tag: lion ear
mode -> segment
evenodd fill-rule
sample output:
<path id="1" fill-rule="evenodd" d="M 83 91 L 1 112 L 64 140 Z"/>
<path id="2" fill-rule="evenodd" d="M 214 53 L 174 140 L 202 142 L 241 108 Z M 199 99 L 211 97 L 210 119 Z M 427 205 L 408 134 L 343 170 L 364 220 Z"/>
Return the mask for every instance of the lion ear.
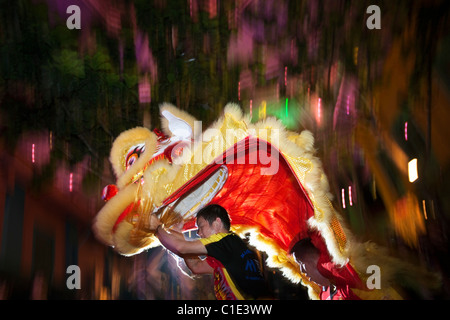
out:
<path id="1" fill-rule="evenodd" d="M 181 139 L 188 140 L 193 137 L 194 124 L 196 120 L 193 116 L 183 111 L 168 103 L 165 103 L 160 106 L 161 120 L 161 126 L 164 133 L 170 136 L 175 136 Z"/>
<path id="2" fill-rule="evenodd" d="M 167 119 L 168 123 L 168 128 L 173 136 L 179 137 L 180 138 L 186 140 L 190 139 L 192 136 L 193 131 L 186 121 L 174 116 L 173 114 L 166 110 L 164 110 L 160 113 Z"/>

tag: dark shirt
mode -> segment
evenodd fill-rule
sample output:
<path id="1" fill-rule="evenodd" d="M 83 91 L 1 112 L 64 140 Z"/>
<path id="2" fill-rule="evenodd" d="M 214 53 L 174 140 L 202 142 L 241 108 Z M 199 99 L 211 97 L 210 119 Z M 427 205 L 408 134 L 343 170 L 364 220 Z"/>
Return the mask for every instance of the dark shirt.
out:
<path id="1" fill-rule="evenodd" d="M 246 244 L 240 237 L 233 233 L 219 233 L 208 238 L 200 239 L 207 249 L 208 255 L 207 261 L 214 269 L 215 291 L 217 299 L 254 299 L 268 297 L 268 292 L 264 278 L 262 274 L 258 258 L 255 252 L 249 248 Z"/>

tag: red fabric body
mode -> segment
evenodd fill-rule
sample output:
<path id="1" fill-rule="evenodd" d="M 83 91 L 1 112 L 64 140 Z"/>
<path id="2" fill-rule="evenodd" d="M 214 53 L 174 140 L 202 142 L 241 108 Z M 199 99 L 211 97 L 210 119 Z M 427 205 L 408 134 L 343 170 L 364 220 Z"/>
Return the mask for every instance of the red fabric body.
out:
<path id="1" fill-rule="evenodd" d="M 253 227 L 259 227 L 260 233 L 276 242 L 278 246 L 288 251 L 293 244 L 303 237 L 314 236 L 309 234 L 306 222 L 313 214 L 313 208 L 308 197 L 288 164 L 278 150 L 265 141 L 252 137 L 248 137 L 239 142 L 205 168 L 186 184 L 165 201 L 166 205 L 174 201 L 190 191 L 216 171 L 222 165 L 226 165 L 228 169 L 228 177 L 224 185 L 211 202 L 222 205 L 229 212 L 232 224 Z M 261 175 L 261 168 L 271 171 L 273 174 Z M 194 227 L 194 220 L 185 225 L 185 230 Z M 257 160 L 255 164 L 250 163 L 253 159 Z M 278 168 L 273 170 L 268 168 Z"/>

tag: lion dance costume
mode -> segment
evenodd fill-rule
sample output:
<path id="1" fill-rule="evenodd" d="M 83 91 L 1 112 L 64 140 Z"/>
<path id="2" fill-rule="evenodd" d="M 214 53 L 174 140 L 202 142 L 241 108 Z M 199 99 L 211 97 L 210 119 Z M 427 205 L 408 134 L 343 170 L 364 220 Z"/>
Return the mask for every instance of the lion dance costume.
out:
<path id="1" fill-rule="evenodd" d="M 351 285 L 353 294 L 359 298 L 386 298 L 390 293 L 383 292 L 376 295 L 364 289 L 366 278 L 367 254 L 370 250 L 352 242 L 351 235 L 332 205 L 328 182 L 318 158 L 314 157 L 314 138 L 308 130 L 301 133 L 289 131 L 275 118 L 268 118 L 252 124 L 248 115 L 243 115 L 239 106 L 231 103 L 224 107 L 224 115 L 206 130 L 201 130 L 201 122 L 170 104 L 164 104 L 160 106 L 162 131 L 138 127 L 121 133 L 113 143 L 110 158 L 117 180 L 116 184 L 105 187 L 102 198 L 107 201 L 94 220 L 94 229 L 98 238 L 121 254 L 130 256 L 159 245 L 159 241 L 146 226 L 149 214 L 157 214 L 167 228 L 182 224 L 184 230 L 195 229 L 195 213 L 209 203 L 221 204 L 229 212 L 233 231 L 242 236 L 248 235 L 250 245 L 267 254 L 267 266 L 280 269 L 284 276 L 295 283 L 301 283 L 308 287 L 309 296 L 313 299 L 319 298 L 322 289 L 303 274 L 289 251 L 299 239 L 309 237 L 322 253 L 320 261 L 322 271 L 328 273 L 330 277 Z M 364 253 L 350 260 L 351 252 L 357 250 Z"/>

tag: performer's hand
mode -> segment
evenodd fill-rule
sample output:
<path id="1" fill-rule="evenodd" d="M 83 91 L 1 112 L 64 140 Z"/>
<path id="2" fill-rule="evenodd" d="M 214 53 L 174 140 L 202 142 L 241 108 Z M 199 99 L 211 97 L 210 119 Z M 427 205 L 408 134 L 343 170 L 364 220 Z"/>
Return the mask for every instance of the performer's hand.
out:
<path id="1" fill-rule="evenodd" d="M 156 230 L 159 225 L 161 225 L 160 219 L 154 214 L 150 214 L 149 219 L 149 229 L 152 230 Z"/>

